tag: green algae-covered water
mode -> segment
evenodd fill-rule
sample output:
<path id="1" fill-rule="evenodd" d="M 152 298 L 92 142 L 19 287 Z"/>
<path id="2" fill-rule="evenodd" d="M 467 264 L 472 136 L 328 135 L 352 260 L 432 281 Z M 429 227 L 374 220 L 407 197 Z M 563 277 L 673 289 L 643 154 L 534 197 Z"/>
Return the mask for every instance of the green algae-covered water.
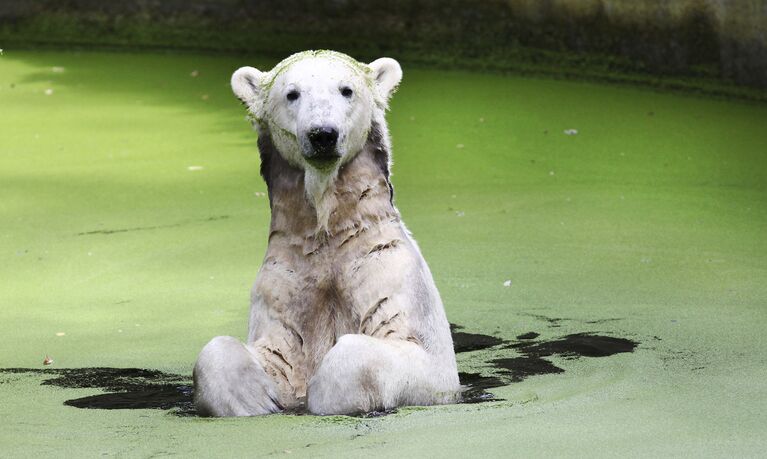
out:
<path id="1" fill-rule="evenodd" d="M 470 342 L 457 357 L 461 371 L 477 380 L 495 379 L 494 401 L 429 408 L 406 408 L 379 418 L 282 415 L 245 419 L 204 419 L 165 409 L 81 409 L 63 402 L 125 388 L 119 372 L 102 371 L 102 385 L 82 380 L 63 386 L 49 383 L 55 374 L 16 370 L 0 372 L 0 442 L 3 456 L 308 456 L 659 456 L 759 456 L 767 446 L 767 334 L 767 106 L 587 83 L 405 68 L 403 83 L 393 100 L 389 120 L 393 139 L 395 200 L 434 273 L 451 320 Z M 159 54 L 27 52 L 4 51 L 0 67 L 0 367 L 40 369 L 48 355 L 55 370 L 103 367 L 159 370 L 179 377 L 184 388 L 197 353 L 213 335 L 246 336 L 249 290 L 265 249 L 269 208 L 259 170 L 256 139 L 227 84 L 232 71 L 243 64 L 270 68 L 277 60 Z M 589 343 L 556 352 L 556 344 L 592 336 L 638 343 L 635 347 L 602 354 Z"/>

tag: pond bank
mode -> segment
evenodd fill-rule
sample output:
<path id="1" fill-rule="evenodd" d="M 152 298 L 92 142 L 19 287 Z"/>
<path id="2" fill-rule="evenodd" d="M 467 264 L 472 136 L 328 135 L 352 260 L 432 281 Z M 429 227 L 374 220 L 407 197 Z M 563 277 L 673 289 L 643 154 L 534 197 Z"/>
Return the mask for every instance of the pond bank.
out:
<path id="1" fill-rule="evenodd" d="M 569 0 L 532 1 L 528 0 L 424 0 L 379 3 L 371 0 L 347 1 L 318 4 L 309 0 L 243 2 L 228 0 L 146 2 L 139 0 L 119 2 L 96 2 L 89 0 L 27 2 L 23 0 L 5 0 L 0 7 L 0 46 L 8 50 L 18 47 L 50 46 L 73 47 L 123 47 L 131 49 L 179 49 L 245 53 L 281 57 L 307 49 L 334 49 L 368 61 L 386 54 L 405 62 L 450 68 L 553 75 L 685 89 L 765 100 L 767 75 L 767 0 L 728 2 L 720 0 L 686 0 L 677 2 L 600 0 L 577 1 Z"/>

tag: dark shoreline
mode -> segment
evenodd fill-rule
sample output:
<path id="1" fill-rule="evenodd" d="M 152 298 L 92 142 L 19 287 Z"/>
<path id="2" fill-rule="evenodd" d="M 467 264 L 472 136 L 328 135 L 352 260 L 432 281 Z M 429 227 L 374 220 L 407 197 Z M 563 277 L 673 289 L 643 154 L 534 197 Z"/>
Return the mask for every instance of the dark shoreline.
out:
<path id="1" fill-rule="evenodd" d="M 637 85 L 767 102 L 767 37 L 748 31 L 767 21 L 746 6 L 721 6 L 714 0 L 685 0 L 674 4 L 679 11 L 647 1 L 637 1 L 635 13 L 621 11 L 612 0 L 526 2 L 507 0 L 401 0 L 386 2 L 340 0 L 316 2 L 309 0 L 128 0 L 121 2 L 86 0 L 54 1 L 5 0 L 0 6 L 0 48 L 7 50 L 37 48 L 172 51 L 256 55 L 278 59 L 305 49 L 335 49 L 365 61 L 386 55 L 415 66 L 497 72 Z"/>

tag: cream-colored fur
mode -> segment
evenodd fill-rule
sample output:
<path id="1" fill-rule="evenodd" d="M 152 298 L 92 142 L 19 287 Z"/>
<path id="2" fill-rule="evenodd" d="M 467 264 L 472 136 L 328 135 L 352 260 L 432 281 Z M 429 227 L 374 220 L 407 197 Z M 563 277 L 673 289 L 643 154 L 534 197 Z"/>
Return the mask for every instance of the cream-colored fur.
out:
<path id="1" fill-rule="evenodd" d="M 458 399 L 460 389 L 449 327 L 440 298 L 426 263 L 393 204 L 389 178 L 390 146 L 384 115 L 387 104 L 402 75 L 398 62 L 386 57 L 366 65 L 338 53 L 323 51 L 293 55 L 267 73 L 246 66 L 233 74 L 232 89 L 253 115 L 258 132 L 263 174 L 269 188 L 272 215 L 267 253 L 253 288 L 248 340 L 244 344 L 231 337 L 215 337 L 201 352 L 194 371 L 196 405 L 200 413 L 215 416 L 259 415 L 304 406 L 314 414 L 346 414 L 388 409 L 399 406 L 451 403 Z M 338 162 L 319 169 L 307 161 L 307 131 L 320 123 L 338 128 Z M 301 95 L 291 102 L 285 95 L 294 90 Z M 340 93 L 345 88 L 352 88 L 353 96 Z"/>

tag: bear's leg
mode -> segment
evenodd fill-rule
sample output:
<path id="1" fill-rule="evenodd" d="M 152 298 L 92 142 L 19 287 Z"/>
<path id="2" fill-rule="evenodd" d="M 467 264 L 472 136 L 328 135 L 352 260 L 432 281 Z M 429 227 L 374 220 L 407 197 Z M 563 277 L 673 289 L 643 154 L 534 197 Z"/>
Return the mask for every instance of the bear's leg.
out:
<path id="1" fill-rule="evenodd" d="M 221 336 L 212 339 L 202 350 L 195 365 L 193 374 L 194 384 L 194 399 L 197 411 L 204 416 L 249 416 L 267 414 L 282 410 L 275 382 L 268 376 L 253 350 L 233 337 Z"/>
<path id="2" fill-rule="evenodd" d="M 307 394 L 307 403 L 309 411 L 315 414 L 349 414 L 391 409 L 399 406 L 444 404 L 455 402 L 461 393 L 454 361 L 446 356 L 439 358 L 430 354 L 418 344 L 406 340 L 384 339 L 358 334 L 349 334 L 341 337 L 336 344 L 326 355 L 309 383 Z"/>

